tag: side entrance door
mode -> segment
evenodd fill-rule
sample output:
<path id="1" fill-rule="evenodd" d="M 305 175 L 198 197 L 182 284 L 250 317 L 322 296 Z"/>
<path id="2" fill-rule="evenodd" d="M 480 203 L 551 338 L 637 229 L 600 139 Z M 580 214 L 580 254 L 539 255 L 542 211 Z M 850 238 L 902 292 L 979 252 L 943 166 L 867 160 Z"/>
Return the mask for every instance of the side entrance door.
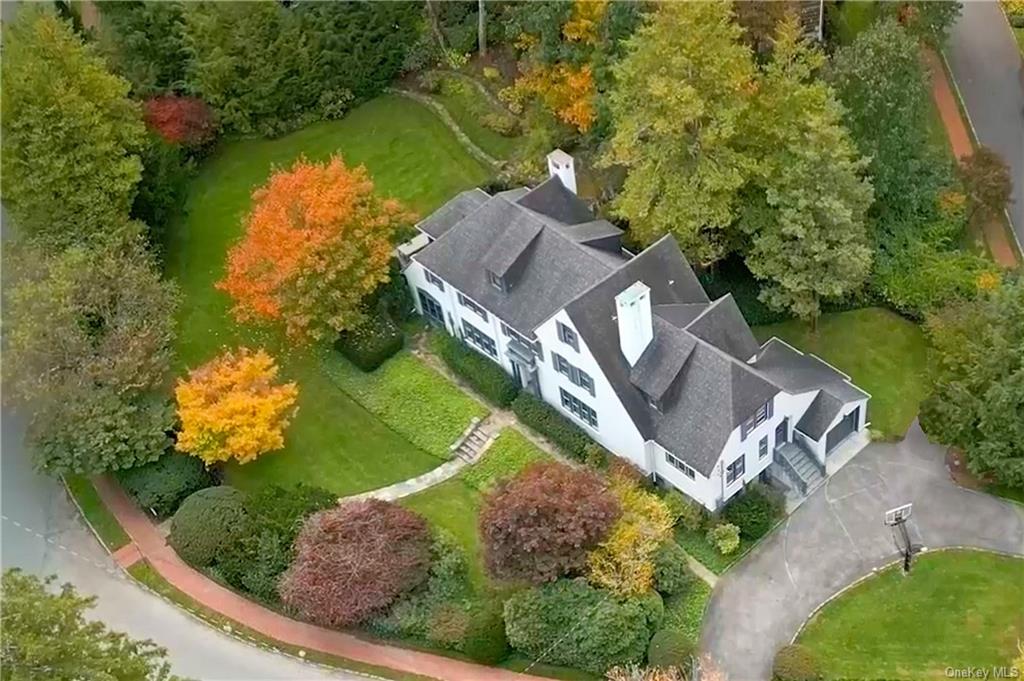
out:
<path id="1" fill-rule="evenodd" d="M 789 441 L 788 440 L 789 417 L 785 417 L 778 425 L 775 432 L 775 447 L 777 447 Z"/>
<path id="2" fill-rule="evenodd" d="M 437 325 L 444 326 L 444 314 L 443 309 L 438 301 L 422 289 L 417 289 L 423 311 L 428 320 Z"/>

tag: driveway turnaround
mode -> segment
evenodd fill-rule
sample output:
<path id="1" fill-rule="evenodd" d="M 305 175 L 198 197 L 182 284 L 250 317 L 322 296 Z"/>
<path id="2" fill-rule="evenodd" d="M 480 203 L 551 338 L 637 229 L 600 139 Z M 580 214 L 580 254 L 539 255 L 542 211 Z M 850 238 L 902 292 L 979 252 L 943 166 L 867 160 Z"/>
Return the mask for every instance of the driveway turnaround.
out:
<path id="1" fill-rule="evenodd" d="M 861 452 L 814 494 L 741 563 L 722 577 L 715 590 L 705 619 L 701 648 L 716 659 L 731 681 L 757 681 L 768 679 L 775 650 L 789 642 L 806 618 L 831 595 L 872 570 L 899 558 L 893 533 L 883 522 L 885 509 L 913 502 L 913 515 L 908 525 L 914 543 L 932 549 L 957 546 L 974 547 L 1024 555 L 1024 507 L 990 496 L 962 489 L 951 482 L 944 465 L 944 448 L 929 443 L 915 420 L 905 440 L 897 444 L 874 443 Z"/>
<path id="2" fill-rule="evenodd" d="M 949 66 L 962 98 L 971 124 L 980 143 L 990 147 L 1002 156 L 1010 166 L 1014 187 L 1009 212 L 1019 247 L 1024 244 L 1024 78 L 1021 55 L 998 1 L 963 2 L 962 15 L 952 30 L 946 51 Z"/>

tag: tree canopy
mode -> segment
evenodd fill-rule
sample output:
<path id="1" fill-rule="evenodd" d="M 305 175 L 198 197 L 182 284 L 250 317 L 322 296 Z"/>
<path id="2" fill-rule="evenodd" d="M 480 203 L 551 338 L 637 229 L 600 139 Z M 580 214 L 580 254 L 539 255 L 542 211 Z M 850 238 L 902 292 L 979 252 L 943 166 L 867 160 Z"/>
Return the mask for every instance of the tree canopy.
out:
<path id="1" fill-rule="evenodd" d="M 2 111 L 4 201 L 19 231 L 39 242 L 58 249 L 73 244 L 92 243 L 97 237 L 121 231 L 143 170 L 138 154 L 146 140 L 140 106 L 128 98 L 129 83 L 110 73 L 92 45 L 85 45 L 69 24 L 41 5 L 21 7 L 14 21 L 3 28 Z"/>
<path id="2" fill-rule="evenodd" d="M 10 291 L 5 312 L 11 321 L 4 358 L 5 379 L 16 399 L 29 407 L 33 415 L 28 434 L 39 466 L 52 473 L 100 473 L 156 460 L 169 444 L 167 433 L 173 425 L 173 413 L 164 390 L 170 365 L 177 292 L 173 285 L 160 279 L 151 259 L 137 239 L 121 245 L 90 249 L 74 247 L 54 257 L 29 250 L 18 263 L 23 277 Z"/>
<path id="3" fill-rule="evenodd" d="M 100 679 L 112 681 L 178 681 L 178 677 L 172 675 L 165 650 L 149 640 L 134 640 L 123 634 L 109 630 L 103 623 L 87 617 L 87 612 L 95 603 L 95 598 L 80 596 L 71 584 L 64 584 L 55 594 L 48 588 L 55 578 L 43 580 L 16 570 L 7 570 L 2 577 L 3 610 L 0 614 L 0 630 L 2 637 L 0 648 L 0 662 L 6 677 L 16 681 L 79 681 L 83 679 Z"/>
<path id="4" fill-rule="evenodd" d="M 253 193 L 253 211 L 246 217 L 244 238 L 229 251 L 226 277 L 216 285 L 234 299 L 233 313 L 240 322 L 283 320 L 289 336 L 296 340 L 324 339 L 343 330 L 355 328 L 364 319 L 363 300 L 388 278 L 392 236 L 398 228 L 415 220 L 397 201 L 379 198 L 364 167 L 347 168 L 340 157 L 334 157 L 327 163 L 313 163 L 300 158 L 290 169 L 275 172 L 266 184 Z"/>
<path id="5" fill-rule="evenodd" d="M 957 302 L 928 318 L 927 329 L 933 348 L 930 364 L 930 390 L 921 407 L 921 425 L 932 438 L 964 450 L 969 469 L 976 474 L 988 475 L 1005 484 L 1024 487 L 1024 337 L 1024 278 L 999 287 L 974 302 Z"/>

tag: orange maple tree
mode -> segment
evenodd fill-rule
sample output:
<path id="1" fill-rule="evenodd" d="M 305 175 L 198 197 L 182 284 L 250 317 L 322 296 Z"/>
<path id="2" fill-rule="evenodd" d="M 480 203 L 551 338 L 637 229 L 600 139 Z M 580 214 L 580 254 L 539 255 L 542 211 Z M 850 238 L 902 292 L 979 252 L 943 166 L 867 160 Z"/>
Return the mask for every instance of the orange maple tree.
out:
<path id="1" fill-rule="evenodd" d="M 242 348 L 235 352 L 230 351 L 190 372 L 187 380 L 179 379 L 175 392 L 181 428 L 176 443 L 176 449 L 200 457 L 207 465 L 231 459 L 246 463 L 269 451 L 284 447 L 283 432 L 297 409 L 294 405 L 298 395 L 296 383 L 276 384 L 278 369 L 272 357 L 262 349 L 255 352 Z"/>
<path id="2" fill-rule="evenodd" d="M 527 72 L 516 81 L 515 88 L 525 93 L 535 95 L 562 121 L 574 126 L 581 132 L 587 132 L 597 117 L 595 103 L 596 91 L 591 67 L 587 65 L 577 67 L 564 63 L 559 63 L 552 66 L 538 65 Z"/>
<path id="3" fill-rule="evenodd" d="M 359 305 L 366 296 L 387 280 L 392 238 L 397 228 L 416 219 L 395 200 L 379 198 L 364 166 L 349 168 L 337 155 L 325 163 L 314 163 L 301 158 L 289 169 L 278 171 L 253 194 L 253 207 L 245 222 L 245 236 L 229 251 L 226 277 L 216 285 L 234 299 L 233 314 L 239 322 L 282 321 L 290 338 L 297 341 L 321 339 L 358 325 L 364 316 Z"/>

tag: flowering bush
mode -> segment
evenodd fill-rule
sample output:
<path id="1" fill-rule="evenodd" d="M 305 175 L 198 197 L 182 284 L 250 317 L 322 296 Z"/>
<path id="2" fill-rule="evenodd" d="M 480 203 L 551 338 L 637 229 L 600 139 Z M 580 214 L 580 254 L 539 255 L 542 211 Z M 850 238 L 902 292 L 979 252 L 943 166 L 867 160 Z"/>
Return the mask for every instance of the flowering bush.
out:
<path id="1" fill-rule="evenodd" d="M 151 98 L 144 103 L 144 119 L 147 125 L 167 142 L 196 148 L 211 141 L 216 134 L 216 126 L 211 109 L 200 99 L 195 97 L 169 95 Z"/>

